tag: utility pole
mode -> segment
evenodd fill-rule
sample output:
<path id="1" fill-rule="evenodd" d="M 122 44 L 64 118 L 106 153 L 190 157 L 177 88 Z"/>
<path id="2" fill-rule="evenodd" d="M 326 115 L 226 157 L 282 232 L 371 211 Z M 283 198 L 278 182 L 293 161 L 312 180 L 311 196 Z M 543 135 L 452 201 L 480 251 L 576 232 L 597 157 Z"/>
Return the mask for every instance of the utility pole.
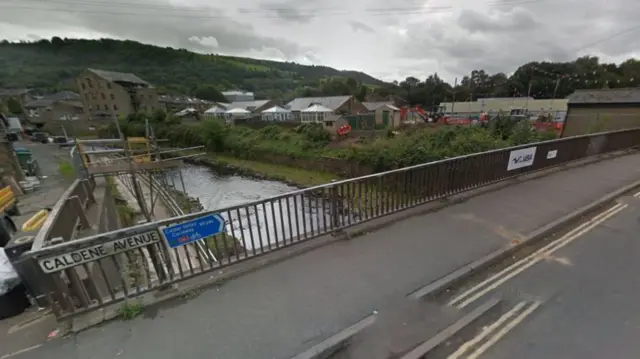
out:
<path id="1" fill-rule="evenodd" d="M 456 94 L 457 80 L 458 80 L 456 76 L 454 82 L 453 90 L 452 95 L 453 93 L 453 98 L 451 110 L 451 114 L 454 114 L 454 110 L 456 98 Z"/>
<path id="2" fill-rule="evenodd" d="M 562 78 L 558 78 L 556 81 L 555 87 L 553 93 L 552 99 L 555 100 L 556 95 Z"/>
<path id="3" fill-rule="evenodd" d="M 532 82 L 530 80 L 528 87 L 526 100 L 525 105 L 525 110 L 528 111 L 528 103 L 532 86 Z"/>

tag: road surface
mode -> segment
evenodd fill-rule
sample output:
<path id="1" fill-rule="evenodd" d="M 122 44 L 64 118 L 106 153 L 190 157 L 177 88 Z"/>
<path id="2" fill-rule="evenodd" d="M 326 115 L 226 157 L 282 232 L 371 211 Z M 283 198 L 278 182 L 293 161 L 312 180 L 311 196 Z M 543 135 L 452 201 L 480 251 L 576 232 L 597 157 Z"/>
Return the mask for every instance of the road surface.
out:
<path id="1" fill-rule="evenodd" d="M 524 359 L 561 358 L 599 359 L 604 358 L 640 358 L 640 276 L 640 243 L 638 235 L 640 231 L 640 191 L 634 196 L 627 196 L 588 224 L 570 232 L 544 250 L 521 262 L 477 280 L 451 297 L 450 304 L 459 307 L 471 307 L 489 298 L 500 297 L 508 301 L 502 323 L 488 326 L 467 343 L 467 349 L 459 351 L 460 357 L 453 354 L 448 358 Z M 514 307 L 511 317 L 506 314 Z"/>

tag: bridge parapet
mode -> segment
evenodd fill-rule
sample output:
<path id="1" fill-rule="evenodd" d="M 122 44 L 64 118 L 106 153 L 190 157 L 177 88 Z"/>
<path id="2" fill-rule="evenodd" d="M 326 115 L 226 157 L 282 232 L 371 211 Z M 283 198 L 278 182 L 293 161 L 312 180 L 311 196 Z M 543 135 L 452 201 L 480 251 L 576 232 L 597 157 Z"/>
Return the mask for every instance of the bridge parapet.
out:
<path id="1" fill-rule="evenodd" d="M 144 224 L 40 248 L 27 254 L 43 279 L 62 278 L 67 284 L 72 282 L 63 275 L 71 270 L 94 265 L 107 291 L 106 295 L 88 295 L 89 301 L 78 299 L 77 295 L 62 299 L 53 292 L 48 294 L 57 306 L 56 315 L 63 318 L 165 287 L 176 282 L 209 272 L 325 235 L 338 233 L 346 228 L 473 189 L 540 170 L 569 163 L 590 156 L 631 149 L 640 145 L 640 128 L 559 139 L 473 154 L 330 183 L 240 205 L 185 215 Z M 196 240 L 202 240 L 211 251 L 195 250 L 198 259 L 192 260 L 186 251 L 196 244 Z M 184 244 L 176 247 L 168 236 L 179 228 L 184 234 Z M 104 274 L 106 265 L 111 265 L 119 274 L 116 278 Z M 141 263 L 133 268 L 124 268 L 122 263 Z M 223 223 L 215 228 L 208 227 L 218 220 Z M 188 262 L 174 260 L 186 256 Z M 152 273 L 166 273 L 166 276 L 157 276 Z M 195 227 L 201 230 L 188 231 Z"/>

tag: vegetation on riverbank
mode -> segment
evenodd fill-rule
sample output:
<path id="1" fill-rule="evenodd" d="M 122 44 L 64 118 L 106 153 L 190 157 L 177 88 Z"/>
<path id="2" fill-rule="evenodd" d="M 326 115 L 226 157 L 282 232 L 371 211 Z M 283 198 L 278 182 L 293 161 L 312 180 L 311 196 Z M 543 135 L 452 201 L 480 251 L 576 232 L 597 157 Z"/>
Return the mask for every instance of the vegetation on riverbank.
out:
<path id="1" fill-rule="evenodd" d="M 128 280 L 130 286 L 134 286 L 145 285 L 147 280 L 144 273 L 148 270 L 146 262 L 139 251 L 131 251 L 121 255 L 127 259 L 122 269 L 124 275 Z M 124 228 L 134 226 L 138 215 L 135 210 L 131 208 L 123 197 L 119 190 L 115 179 L 111 176 L 107 176 L 106 179 L 110 194 L 113 197 L 118 218 L 121 227 Z M 125 319 L 130 319 L 134 317 L 138 314 L 140 308 L 134 306 L 130 307 L 122 306 L 120 315 Z"/>
<path id="2" fill-rule="evenodd" d="M 244 252 L 244 247 L 239 239 L 230 234 L 227 233 L 218 235 L 206 239 L 206 243 L 214 257 L 218 260 L 225 258 L 230 258 Z M 204 208 L 198 199 L 191 197 L 187 194 L 177 189 L 170 188 L 169 190 L 179 206 L 185 214 L 193 213 L 203 211 Z"/>
<path id="3" fill-rule="evenodd" d="M 401 131 L 398 135 L 374 138 L 364 138 L 353 144 L 346 146 L 337 146 L 332 142 L 329 134 L 320 125 L 303 124 L 294 128 L 288 128 L 272 125 L 259 129 L 255 129 L 244 126 L 231 126 L 217 120 L 208 119 L 198 123 L 178 123 L 171 117 L 157 114 L 151 119 L 158 138 L 168 138 L 172 146 L 182 146 L 187 147 L 204 145 L 209 153 L 223 154 L 221 160 L 235 158 L 227 161 L 237 163 L 246 168 L 260 167 L 259 171 L 273 172 L 257 163 L 263 162 L 281 164 L 282 159 L 290 162 L 297 159 L 311 161 L 327 158 L 339 159 L 345 161 L 345 166 L 360 164 L 370 167 L 374 171 L 382 171 L 479 152 L 550 139 L 557 135 L 553 132 L 539 132 L 532 130 L 528 121 L 516 122 L 508 118 L 498 119 L 492 122 L 487 128 L 446 126 L 436 129 L 429 126 L 417 126 Z M 144 136 L 144 115 L 136 115 L 120 121 L 120 127 L 127 136 Z M 312 179 L 299 178 L 292 181 L 315 182 L 314 177 L 326 179 L 326 176 L 311 175 Z M 113 134 L 115 130 L 115 124 L 101 131 L 106 135 Z M 288 174 L 293 177 L 308 177 L 309 174 Z"/>
<path id="4" fill-rule="evenodd" d="M 211 153 L 197 159 L 197 163 L 207 165 L 223 172 L 228 172 L 239 175 L 256 178 L 283 182 L 298 187 L 310 187 L 327 183 L 339 177 L 334 174 L 318 171 L 312 171 L 300 168 L 251 160 Z"/>

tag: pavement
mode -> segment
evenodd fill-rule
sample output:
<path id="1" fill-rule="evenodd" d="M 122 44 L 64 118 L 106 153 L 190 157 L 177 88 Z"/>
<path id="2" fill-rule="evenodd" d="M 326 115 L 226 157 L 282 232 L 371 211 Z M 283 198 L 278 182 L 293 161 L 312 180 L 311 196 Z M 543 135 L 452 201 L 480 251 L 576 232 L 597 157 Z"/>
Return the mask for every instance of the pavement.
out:
<path id="1" fill-rule="evenodd" d="M 63 177 L 58 170 L 60 161 L 69 157 L 69 148 L 60 149 L 57 144 L 44 144 L 24 141 L 20 141 L 14 145 L 31 150 L 33 157 L 37 160 L 43 174 L 46 178 L 41 179 L 41 187 L 36 191 L 22 195 L 18 199 L 18 205 L 21 215 L 12 217 L 19 231 L 17 236 L 26 235 L 20 229 L 25 221 L 32 217 L 35 213 L 44 208 L 53 207 L 63 193 L 73 181 Z M 12 318 L 0 320 L 0 358 L 5 359 L 6 355 L 28 348 L 40 345 L 51 336 L 55 337 L 60 331 L 61 325 L 57 323 L 54 316 L 47 310 L 41 310 L 37 308 L 30 308 L 27 312 Z M 25 233 L 33 236 L 34 233 Z"/>
<path id="2" fill-rule="evenodd" d="M 542 259 L 521 271 L 516 268 L 507 271 L 500 278 L 511 277 L 477 299 L 474 305 L 495 296 L 508 301 L 507 309 L 523 303 L 533 303 L 522 307 L 521 316 L 515 315 L 496 330 L 490 330 L 492 325 L 485 326 L 474 339 L 481 335 L 486 336 L 458 358 L 512 359 L 569 358 L 593 359 L 610 358 L 640 358 L 640 301 L 640 282 L 636 276 L 640 271 L 638 231 L 640 227 L 640 191 L 634 196 L 628 196 L 618 199 L 619 205 L 593 224 L 572 232 L 564 241 L 533 257 Z M 452 295 L 454 299 L 477 286 L 482 279 Z M 526 316 L 526 308 L 532 308 Z"/>
<path id="3" fill-rule="evenodd" d="M 16 222 L 17 227 L 20 229 L 23 223 L 41 209 L 53 207 L 60 197 L 73 181 L 73 179 L 64 178 L 60 173 L 59 168 L 59 163 L 63 160 L 70 161 L 69 156 L 69 148 L 61 148 L 56 144 L 44 144 L 26 141 L 20 141 L 14 146 L 25 148 L 31 151 L 38 163 L 42 173 L 46 178 L 41 180 L 41 187 L 36 191 L 20 196 L 18 205 L 21 213 L 20 216 L 12 217 Z"/>
<path id="4" fill-rule="evenodd" d="M 383 314 L 392 310 L 412 292 L 468 263 L 524 237 L 538 228 L 640 178 L 640 154 L 634 154 L 555 173 L 478 196 L 429 214 L 413 217 L 350 241 L 340 241 L 269 266 L 163 306 L 146 309 L 142 316 L 129 321 L 114 321 L 15 355 L 19 358 L 134 358 L 214 358 L 237 359 L 289 358 L 313 346 L 374 312 Z M 457 314 L 440 309 L 437 315 L 419 314 L 433 331 L 448 325 Z M 417 336 L 409 334 L 403 337 L 415 342 Z M 420 309 L 399 310 L 405 314 Z M 390 351 L 391 344 L 379 349 Z"/>

